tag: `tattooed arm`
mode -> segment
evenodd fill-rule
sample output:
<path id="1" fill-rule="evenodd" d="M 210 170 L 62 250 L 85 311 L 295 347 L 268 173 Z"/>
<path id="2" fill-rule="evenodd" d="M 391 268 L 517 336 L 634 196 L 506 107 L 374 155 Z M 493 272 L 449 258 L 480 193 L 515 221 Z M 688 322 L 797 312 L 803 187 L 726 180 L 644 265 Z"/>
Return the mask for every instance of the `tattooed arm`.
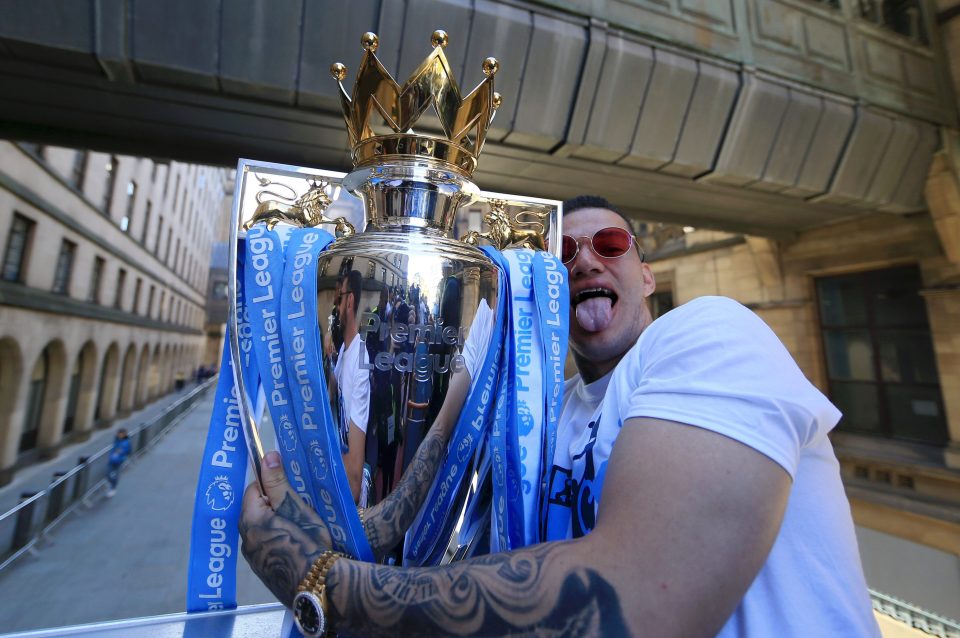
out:
<path id="1" fill-rule="evenodd" d="M 364 529 L 374 555 L 379 558 L 400 543 L 424 501 L 435 476 L 444 458 L 448 439 L 455 425 L 470 388 L 470 377 L 464 369 L 454 374 L 451 379 L 446 397 L 433 425 L 419 447 L 407 470 L 389 495 L 381 502 L 365 511 L 364 518 Z"/>
<path id="2" fill-rule="evenodd" d="M 609 460 L 596 529 L 582 539 L 546 544 L 441 567 L 404 569 L 338 560 L 327 575 L 328 597 L 334 629 L 350 630 L 356 635 L 509 635 L 584 636 L 599 635 L 714 636 L 738 604 L 764 562 L 779 529 L 790 488 L 790 478 L 782 468 L 767 457 L 731 439 L 703 429 L 655 419 L 630 419 L 624 424 Z M 247 553 L 248 533 L 269 539 L 299 516 L 280 507 L 275 517 L 260 499 L 243 515 L 248 524 L 243 548 L 254 570 L 288 606 L 298 580 L 291 575 L 299 569 L 301 579 L 316 555 L 326 547 L 322 538 L 282 536 L 275 545 L 277 552 Z M 291 493 L 280 470 L 269 469 L 271 501 L 285 503 Z"/>

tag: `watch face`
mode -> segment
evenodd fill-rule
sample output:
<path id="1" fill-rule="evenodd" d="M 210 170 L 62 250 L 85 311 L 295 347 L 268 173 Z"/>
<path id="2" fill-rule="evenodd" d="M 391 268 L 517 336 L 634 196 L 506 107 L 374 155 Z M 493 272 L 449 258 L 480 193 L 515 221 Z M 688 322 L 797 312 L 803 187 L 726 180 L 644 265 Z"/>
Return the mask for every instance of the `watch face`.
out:
<path id="1" fill-rule="evenodd" d="M 315 638 L 323 635 L 326 623 L 323 611 L 320 604 L 320 600 L 312 593 L 308 592 L 300 592 L 295 598 L 293 602 L 293 612 L 298 628 L 305 637 L 310 638 Z"/>

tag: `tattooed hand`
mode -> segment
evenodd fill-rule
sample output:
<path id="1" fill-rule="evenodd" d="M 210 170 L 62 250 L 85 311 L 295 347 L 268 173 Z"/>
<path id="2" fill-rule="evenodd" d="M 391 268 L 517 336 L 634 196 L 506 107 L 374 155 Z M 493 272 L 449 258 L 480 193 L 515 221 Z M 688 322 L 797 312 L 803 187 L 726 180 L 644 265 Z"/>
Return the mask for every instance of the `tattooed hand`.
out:
<path id="1" fill-rule="evenodd" d="M 324 523 L 296 494 L 288 484 L 277 452 L 270 452 L 264 458 L 262 472 L 266 496 L 261 495 L 256 482 L 247 487 L 243 500 L 242 515 L 239 526 L 242 540 L 242 553 L 255 573 L 279 600 L 289 608 L 300 583 L 311 566 L 324 550 L 331 549 L 331 539 Z"/>

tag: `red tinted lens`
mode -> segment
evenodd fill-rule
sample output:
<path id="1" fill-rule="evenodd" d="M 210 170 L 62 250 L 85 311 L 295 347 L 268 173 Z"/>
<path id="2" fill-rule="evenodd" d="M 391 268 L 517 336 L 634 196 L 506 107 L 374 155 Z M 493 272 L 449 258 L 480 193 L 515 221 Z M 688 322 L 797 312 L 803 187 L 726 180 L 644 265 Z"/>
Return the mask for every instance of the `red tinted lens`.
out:
<path id="1" fill-rule="evenodd" d="M 576 240 L 572 237 L 567 235 L 562 235 L 561 259 L 562 263 L 568 263 L 576 256 L 578 248 Z"/>
<path id="2" fill-rule="evenodd" d="M 599 230 L 593 237 L 592 242 L 594 250 L 598 255 L 607 258 L 613 258 L 621 256 L 629 250 L 632 239 L 630 233 L 623 229 L 614 227 Z"/>

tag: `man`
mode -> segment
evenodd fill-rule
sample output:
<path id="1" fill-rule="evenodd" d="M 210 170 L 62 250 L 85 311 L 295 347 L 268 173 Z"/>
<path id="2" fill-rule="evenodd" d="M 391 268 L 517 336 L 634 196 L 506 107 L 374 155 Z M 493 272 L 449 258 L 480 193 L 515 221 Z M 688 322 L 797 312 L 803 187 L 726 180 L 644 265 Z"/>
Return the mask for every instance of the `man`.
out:
<path id="1" fill-rule="evenodd" d="M 840 415 L 805 378 L 770 330 L 755 315 L 728 298 L 695 299 L 654 323 L 645 300 L 655 289 L 654 276 L 635 246 L 628 222 L 605 200 L 587 197 L 565 202 L 563 259 L 569 271 L 571 302 L 570 344 L 580 373 L 566 384 L 550 491 L 549 527 L 551 536 L 566 539 L 435 568 L 396 568 L 337 559 L 326 570 L 327 614 L 334 628 L 357 635 L 768 636 L 878 636 L 862 574 L 850 514 L 827 433 Z M 276 457 L 267 456 L 264 499 L 253 486 L 244 497 L 244 553 L 262 579 L 287 605 L 312 562 L 331 545 L 326 531 L 289 490 Z M 381 526 L 378 513 L 364 522 L 368 532 Z M 295 544 L 297 552 L 278 548 Z"/>
<path id="2" fill-rule="evenodd" d="M 338 384 L 340 441 L 347 446 L 347 452 L 342 456 L 354 501 L 362 505 L 362 485 L 367 425 L 370 407 L 370 379 L 367 350 L 358 335 L 358 313 L 362 283 L 360 271 L 352 270 L 338 283 L 335 304 L 340 321 L 343 342 L 340 347 L 334 372 Z"/>

